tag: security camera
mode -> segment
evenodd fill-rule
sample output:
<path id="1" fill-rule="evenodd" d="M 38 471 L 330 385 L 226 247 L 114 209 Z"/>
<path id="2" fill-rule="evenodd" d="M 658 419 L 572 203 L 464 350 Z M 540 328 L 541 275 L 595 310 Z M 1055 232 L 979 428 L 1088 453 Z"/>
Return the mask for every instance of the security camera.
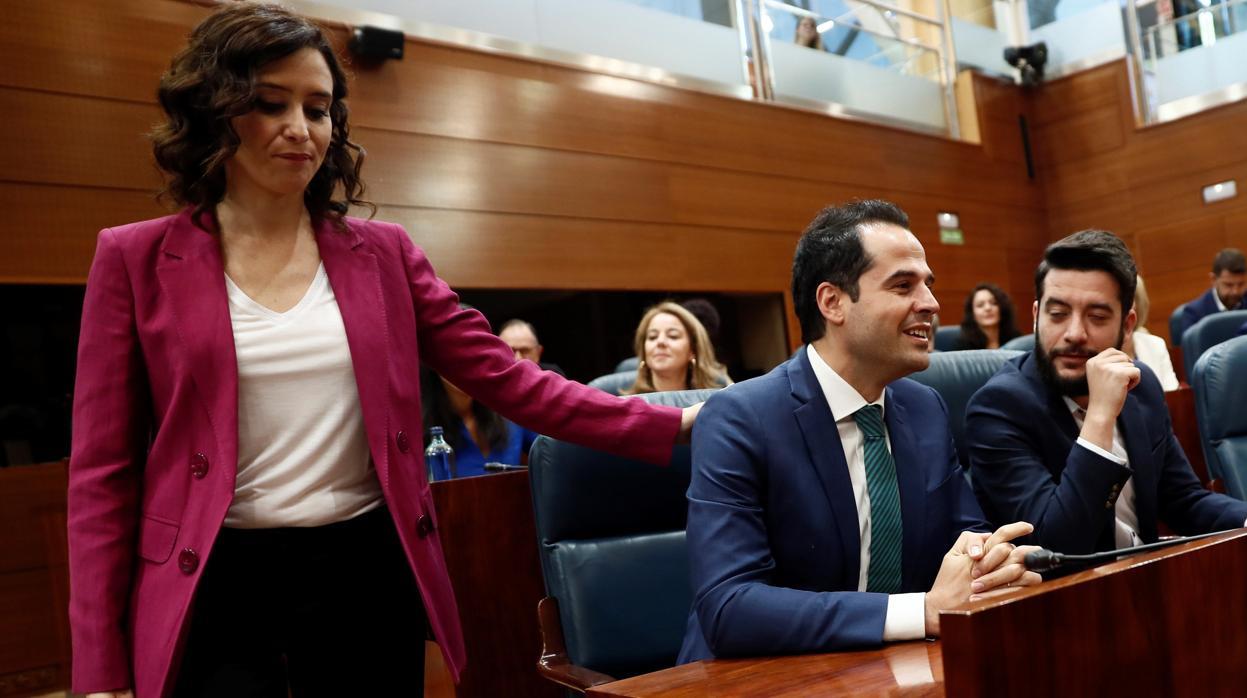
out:
<path id="1" fill-rule="evenodd" d="M 1044 69 L 1048 55 L 1046 43 L 1039 42 L 1030 46 L 1018 47 L 1009 47 L 1004 49 L 1004 59 L 1009 65 L 1018 69 L 1021 76 L 1021 84 L 1026 87 L 1038 85 L 1042 81 Z"/>

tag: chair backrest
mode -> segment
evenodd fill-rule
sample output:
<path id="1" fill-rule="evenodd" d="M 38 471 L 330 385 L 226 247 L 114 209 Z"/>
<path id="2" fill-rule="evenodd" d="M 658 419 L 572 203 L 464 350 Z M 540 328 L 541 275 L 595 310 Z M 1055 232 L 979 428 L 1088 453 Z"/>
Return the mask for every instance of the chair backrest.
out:
<path id="1" fill-rule="evenodd" d="M 1191 382 L 1195 397 L 1196 412 L 1205 459 L 1211 476 L 1221 480 L 1228 494 L 1239 499 L 1247 500 L 1247 411 L 1241 407 L 1247 380 L 1247 336 L 1234 338 L 1214 346 L 1204 353 L 1194 365 Z"/>
<path id="2" fill-rule="evenodd" d="M 954 325 L 952 326 L 942 326 L 936 329 L 934 339 L 936 351 L 944 352 L 953 350 L 960 335 L 960 325 Z"/>
<path id="3" fill-rule="evenodd" d="M 1181 346 L 1181 340 L 1183 333 L 1184 320 L 1183 315 L 1186 303 L 1176 307 L 1169 317 L 1170 346 Z"/>
<path id="4" fill-rule="evenodd" d="M 568 655 L 573 663 L 620 678 L 675 665 L 692 599 L 685 536 L 687 509 L 686 493 L 690 479 L 690 448 L 677 446 L 670 465 L 661 467 L 612 455 L 542 436 L 533 444 L 529 462 L 535 521 L 547 594 L 556 598 Z M 633 399 L 684 407 L 705 400 L 714 390 L 646 394 Z"/>
<path id="5" fill-rule="evenodd" d="M 630 388 L 634 385 L 638 372 L 634 369 L 604 375 L 591 380 L 587 385 L 590 387 L 615 395 L 621 395 L 623 390 Z"/>
<path id="6" fill-rule="evenodd" d="M 950 424 L 960 461 L 968 473 L 969 465 L 968 450 L 965 445 L 964 428 L 966 407 L 972 395 L 988 381 L 1007 360 L 1019 355 L 1024 352 L 1002 349 L 992 350 L 972 350 L 932 354 L 929 368 L 908 377 L 933 388 L 941 395 L 948 407 Z"/>
<path id="7" fill-rule="evenodd" d="M 1021 335 L 1010 340 L 1001 345 L 1000 349 L 1025 352 L 1034 350 L 1035 340 L 1034 334 Z"/>
<path id="8" fill-rule="evenodd" d="M 635 356 L 631 356 L 620 361 L 615 367 L 614 372 L 637 371 L 639 364 L 639 358 Z"/>
<path id="9" fill-rule="evenodd" d="M 1186 376 L 1190 379 L 1195 364 L 1205 351 L 1237 335 L 1240 328 L 1247 319 L 1247 310 L 1234 310 L 1214 313 L 1204 317 L 1182 333 L 1182 358 Z"/>

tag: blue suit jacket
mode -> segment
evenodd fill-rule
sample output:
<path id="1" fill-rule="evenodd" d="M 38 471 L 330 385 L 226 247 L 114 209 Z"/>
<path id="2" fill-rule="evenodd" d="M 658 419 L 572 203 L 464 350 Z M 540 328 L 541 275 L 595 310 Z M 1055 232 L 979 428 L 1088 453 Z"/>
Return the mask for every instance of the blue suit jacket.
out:
<path id="1" fill-rule="evenodd" d="M 1203 318 L 1220 311 L 1214 297 L 1215 289 L 1210 288 L 1199 297 L 1185 304 L 1182 315 L 1183 321 L 1183 333 Z M 1247 297 L 1235 307 L 1227 310 L 1238 310 L 1247 309 Z M 1181 337 L 1174 338 L 1175 343 L 1180 344 Z"/>
<path id="2" fill-rule="evenodd" d="M 804 350 L 766 375 L 734 385 L 712 396 L 699 416 L 692 444 L 693 471 L 689 492 L 688 544 L 694 598 L 679 663 L 721 656 L 796 653 L 875 646 L 881 644 L 888 596 L 858 591 L 860 548 L 857 508 L 836 424 Z M 886 388 L 885 419 L 897 471 L 903 526 L 902 592 L 928 591 L 944 556 L 963 529 L 986 530 L 986 524 L 959 465 L 943 401 L 933 389 L 904 378 Z"/>
<path id="3" fill-rule="evenodd" d="M 1114 549 L 1115 500 L 1127 479 L 1133 474 L 1140 537 L 1146 542 L 1156 541 L 1158 518 L 1180 534 L 1195 534 L 1243 526 L 1247 513 L 1247 503 L 1207 491 L 1198 480 L 1174 434 L 1161 387 L 1153 372 L 1141 363 L 1142 382 L 1128 394 L 1117 422 L 1130 462 L 1125 468 L 1075 443 L 1080 433 L 1065 402 L 1043 382 L 1033 352 L 1009 360 L 972 398 L 967 408 L 966 429 L 975 493 L 991 521 L 1029 520 L 1036 528 L 1029 541 L 1060 552 L 1077 554 Z"/>

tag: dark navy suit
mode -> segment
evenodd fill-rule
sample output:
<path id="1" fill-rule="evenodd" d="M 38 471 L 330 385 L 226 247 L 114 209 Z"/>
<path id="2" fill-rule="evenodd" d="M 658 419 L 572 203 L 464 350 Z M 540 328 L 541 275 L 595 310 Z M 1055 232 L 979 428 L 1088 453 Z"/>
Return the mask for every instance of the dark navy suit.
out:
<path id="1" fill-rule="evenodd" d="M 1085 553 L 1114 549 L 1115 501 L 1126 480 L 1133 475 L 1139 535 L 1144 542 L 1156 542 L 1158 519 L 1180 534 L 1189 535 L 1243 526 L 1247 513 L 1247 503 L 1203 489 L 1175 436 L 1161 387 L 1152 370 L 1140 363 L 1141 383 L 1128 393 L 1117 423 L 1129 458 L 1126 468 L 1076 443 L 1080 431 L 1062 397 L 1046 387 L 1032 352 L 1010 359 L 972 398 L 967 408 L 966 431 L 975 491 L 989 519 L 995 522 L 1026 520 L 1036 527 L 1028 542 L 1066 553 Z"/>
<path id="2" fill-rule="evenodd" d="M 860 548 L 857 510 L 847 465 L 836 424 L 804 349 L 768 374 L 724 389 L 709 399 L 699 416 L 692 447 L 693 466 L 687 531 L 694 599 L 680 656 L 681 663 L 719 656 L 797 653 L 877 646 L 882 642 L 888 596 L 858 591 Z M 897 472 L 902 516 L 902 592 L 927 592 L 936 577 L 943 557 L 963 530 L 988 530 L 959 465 L 943 401 L 934 390 L 905 378 L 886 387 L 885 420 Z"/>
<path id="3" fill-rule="evenodd" d="M 1220 311 L 1215 296 L 1215 289 L 1211 288 L 1196 299 L 1185 304 L 1182 315 L 1183 323 L 1182 329 L 1183 333 L 1203 318 Z M 1247 309 L 1247 297 L 1237 305 L 1226 310 L 1238 310 Z M 1175 344 L 1180 344 L 1180 337 L 1174 339 Z"/>

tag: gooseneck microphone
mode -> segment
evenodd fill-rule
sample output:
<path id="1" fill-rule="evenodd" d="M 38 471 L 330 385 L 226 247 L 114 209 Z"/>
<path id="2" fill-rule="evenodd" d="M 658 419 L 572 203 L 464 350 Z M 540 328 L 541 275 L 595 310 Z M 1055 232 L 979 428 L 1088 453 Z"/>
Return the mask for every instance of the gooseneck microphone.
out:
<path id="1" fill-rule="evenodd" d="M 1230 529 L 1198 535 L 1185 537 L 1177 537 L 1148 544 L 1090 554 L 1064 554 L 1046 549 L 1041 549 L 1028 553 L 1024 559 L 1024 565 L 1029 571 L 1046 572 L 1070 563 L 1087 564 L 1113 560 L 1117 558 L 1171 546 L 1217 535 L 1238 529 Z"/>

